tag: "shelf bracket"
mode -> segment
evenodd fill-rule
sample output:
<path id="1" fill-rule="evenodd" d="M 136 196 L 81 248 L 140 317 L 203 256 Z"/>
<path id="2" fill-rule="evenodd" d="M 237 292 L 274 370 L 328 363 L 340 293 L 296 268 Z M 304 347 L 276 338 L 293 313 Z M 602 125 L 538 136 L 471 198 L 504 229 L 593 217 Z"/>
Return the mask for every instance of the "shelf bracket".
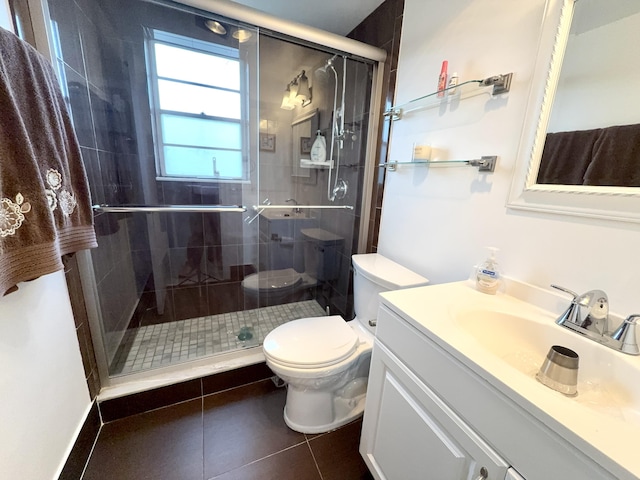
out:
<path id="1" fill-rule="evenodd" d="M 384 112 L 382 116 L 390 118 L 393 121 L 399 120 L 402 118 L 402 114 L 403 112 L 402 108 L 391 108 L 391 109 Z"/>
<path id="2" fill-rule="evenodd" d="M 489 77 L 483 80 L 481 84 L 483 86 L 493 86 L 492 95 L 497 95 L 509 92 L 513 73 L 508 73 Z"/>
<path id="3" fill-rule="evenodd" d="M 469 160 L 469 165 L 477 167 L 479 172 L 494 172 L 497 159 L 497 156 L 483 156 L 479 159 Z"/>

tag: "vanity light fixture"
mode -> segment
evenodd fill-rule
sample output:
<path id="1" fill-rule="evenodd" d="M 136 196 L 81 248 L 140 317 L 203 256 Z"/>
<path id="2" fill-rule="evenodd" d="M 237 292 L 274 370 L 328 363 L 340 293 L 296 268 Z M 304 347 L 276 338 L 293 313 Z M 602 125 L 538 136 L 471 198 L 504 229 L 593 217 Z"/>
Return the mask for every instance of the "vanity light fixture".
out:
<path id="1" fill-rule="evenodd" d="M 287 86 L 282 102 L 281 108 L 289 110 L 295 108 L 296 104 L 300 104 L 304 107 L 310 104 L 312 99 L 312 87 L 309 86 L 309 81 L 305 71 L 303 69 Z"/>
<path id="2" fill-rule="evenodd" d="M 292 98 L 291 97 L 291 84 L 288 84 L 285 90 L 280 108 L 283 109 L 288 110 L 292 110 L 295 108 L 295 104 Z"/>
<path id="3" fill-rule="evenodd" d="M 306 75 L 304 69 L 298 79 L 298 88 L 297 95 L 296 99 L 300 100 L 303 106 L 311 102 L 311 93 L 309 85 L 309 81 Z"/>

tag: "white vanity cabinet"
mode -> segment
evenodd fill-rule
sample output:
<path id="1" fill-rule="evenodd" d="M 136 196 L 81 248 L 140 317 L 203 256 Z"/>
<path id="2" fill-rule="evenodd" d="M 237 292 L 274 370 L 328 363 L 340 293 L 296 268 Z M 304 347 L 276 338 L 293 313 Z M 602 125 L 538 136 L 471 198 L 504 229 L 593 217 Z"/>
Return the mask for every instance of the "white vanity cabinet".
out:
<path id="1" fill-rule="evenodd" d="M 376 343 L 373 353 L 368 390 L 366 425 L 363 429 L 363 447 L 367 457 L 367 462 L 377 478 L 390 480 L 431 479 L 464 480 L 471 478 L 504 479 L 508 467 L 507 463 L 428 387 L 382 344 Z"/>
<path id="2" fill-rule="evenodd" d="M 581 451 L 578 439 L 574 445 L 542 422 L 525 407 L 494 387 L 480 372 L 474 370 L 455 354 L 419 328 L 416 321 L 403 315 L 401 307 L 384 298 L 378 317 L 377 336 L 373 350 L 360 448 L 360 452 L 374 477 L 379 480 L 504 480 L 615 479 L 598 462 Z"/>

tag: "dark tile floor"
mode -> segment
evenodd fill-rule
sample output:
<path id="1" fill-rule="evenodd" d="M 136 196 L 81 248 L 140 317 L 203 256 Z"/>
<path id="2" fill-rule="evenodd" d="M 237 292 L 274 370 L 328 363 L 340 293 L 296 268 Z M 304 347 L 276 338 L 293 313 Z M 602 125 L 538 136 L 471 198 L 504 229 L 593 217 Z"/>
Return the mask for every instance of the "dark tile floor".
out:
<path id="1" fill-rule="evenodd" d="M 182 403 L 114 421 L 103 426 L 82 480 L 104 479 L 204 480 L 216 479 L 225 480 L 356 480 L 372 478 L 358 452 L 361 419 L 329 433 L 317 435 L 306 435 L 295 432 L 286 427 L 282 416 L 286 391 L 275 387 L 269 379 Z"/>

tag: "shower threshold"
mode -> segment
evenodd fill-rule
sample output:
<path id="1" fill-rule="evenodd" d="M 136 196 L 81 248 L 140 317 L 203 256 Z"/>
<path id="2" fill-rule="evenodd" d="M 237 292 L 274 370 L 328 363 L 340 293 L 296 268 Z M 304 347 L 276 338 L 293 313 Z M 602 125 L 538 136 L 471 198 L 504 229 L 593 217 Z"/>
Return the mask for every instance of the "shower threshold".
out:
<path id="1" fill-rule="evenodd" d="M 140 327 L 132 330 L 124 337 L 119 351 L 119 355 L 112 364 L 111 375 L 126 375 L 200 359 L 218 354 L 261 345 L 266 335 L 278 326 L 295 319 L 322 316 L 327 314 L 316 300 L 303 301 L 236 312 L 206 316 Z"/>

